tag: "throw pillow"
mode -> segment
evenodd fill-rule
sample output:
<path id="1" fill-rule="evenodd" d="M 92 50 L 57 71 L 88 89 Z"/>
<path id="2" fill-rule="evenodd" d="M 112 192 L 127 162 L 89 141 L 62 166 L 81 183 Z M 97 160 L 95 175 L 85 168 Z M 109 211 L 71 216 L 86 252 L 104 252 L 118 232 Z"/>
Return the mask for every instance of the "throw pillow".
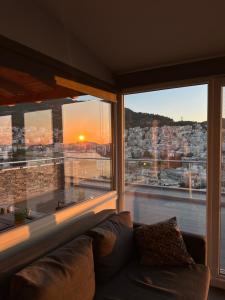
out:
<path id="1" fill-rule="evenodd" d="M 13 276 L 10 291 L 10 300 L 48 300 L 52 299 L 57 300 L 63 300 L 67 299 L 76 300 L 92 300 L 95 293 L 95 279 L 92 246 L 92 238 L 85 236 L 80 236 L 67 244 L 28 266 Z"/>
<path id="2" fill-rule="evenodd" d="M 96 278 L 98 282 L 102 283 L 107 281 L 127 263 L 131 259 L 133 252 L 133 224 L 131 218 L 130 212 L 123 212 L 116 215 L 114 215 L 105 221 L 101 223 L 96 227 L 92 229 L 88 232 L 93 239 L 93 250 L 94 254 L 95 268 Z"/>
<path id="3" fill-rule="evenodd" d="M 182 266 L 192 264 L 194 263 L 194 261 L 187 251 L 181 232 L 177 224 L 176 216 L 168 220 L 156 224 L 148 225 L 143 225 L 139 227 L 135 230 L 134 235 L 138 250 L 140 254 L 141 258 L 141 264 L 149 266 L 160 266 L 164 265 L 169 266 Z"/>

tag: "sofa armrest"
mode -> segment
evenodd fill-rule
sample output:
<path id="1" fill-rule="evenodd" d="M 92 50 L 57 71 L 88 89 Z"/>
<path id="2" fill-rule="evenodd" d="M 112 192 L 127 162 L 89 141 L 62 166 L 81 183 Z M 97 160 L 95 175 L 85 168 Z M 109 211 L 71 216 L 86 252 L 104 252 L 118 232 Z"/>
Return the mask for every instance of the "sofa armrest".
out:
<path id="1" fill-rule="evenodd" d="M 188 251 L 189 253 L 193 258 L 196 263 L 201 264 L 206 264 L 206 240 L 204 236 L 199 235 L 191 233 L 183 232 L 182 230 L 182 235 Z M 134 223 L 133 226 L 134 229 L 142 225 L 146 225 L 144 224 L 138 223 Z"/>
<path id="2" fill-rule="evenodd" d="M 196 263 L 203 264 L 205 265 L 206 263 L 206 241 L 205 237 L 200 235 L 184 232 L 182 232 L 183 238 L 184 240 L 188 251 L 193 258 Z"/>

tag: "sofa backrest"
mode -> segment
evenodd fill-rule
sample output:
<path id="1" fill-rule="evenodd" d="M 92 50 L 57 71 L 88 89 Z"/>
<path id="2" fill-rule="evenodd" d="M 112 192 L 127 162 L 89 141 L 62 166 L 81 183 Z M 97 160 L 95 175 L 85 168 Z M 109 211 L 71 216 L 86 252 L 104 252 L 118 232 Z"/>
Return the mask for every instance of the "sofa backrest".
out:
<path id="1" fill-rule="evenodd" d="M 0 259 L 0 300 L 6 300 L 8 296 L 10 281 L 12 274 L 16 273 L 27 265 L 57 248 L 79 235 L 84 233 L 91 228 L 95 226 L 108 218 L 117 211 L 110 209 L 108 210 L 104 210 L 96 214 L 90 213 L 84 215 L 65 226 L 48 236 L 41 237 L 37 239 L 32 241 L 32 243 L 25 247 L 20 249 L 17 253 L 12 253 L 8 257 L 4 257 L 4 259 Z"/>

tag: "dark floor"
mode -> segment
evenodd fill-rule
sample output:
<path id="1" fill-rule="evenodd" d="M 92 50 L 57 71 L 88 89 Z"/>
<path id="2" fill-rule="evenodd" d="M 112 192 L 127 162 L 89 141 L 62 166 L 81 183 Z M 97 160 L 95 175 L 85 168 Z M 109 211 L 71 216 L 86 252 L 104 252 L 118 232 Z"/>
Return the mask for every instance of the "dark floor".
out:
<path id="1" fill-rule="evenodd" d="M 225 300 L 225 290 L 223 290 L 215 288 L 210 288 L 210 290 L 208 300 Z"/>

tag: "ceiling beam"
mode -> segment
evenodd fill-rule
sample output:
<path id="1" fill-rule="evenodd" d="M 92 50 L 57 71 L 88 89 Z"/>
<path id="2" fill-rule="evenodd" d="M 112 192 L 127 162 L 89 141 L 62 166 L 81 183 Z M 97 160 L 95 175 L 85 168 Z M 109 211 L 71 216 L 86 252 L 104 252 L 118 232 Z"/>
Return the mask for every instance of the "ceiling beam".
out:
<path id="1" fill-rule="evenodd" d="M 193 79 L 206 78 L 214 76 L 221 76 L 225 75 L 225 57 L 219 57 L 217 58 L 209 59 L 200 61 L 192 62 L 157 68 L 124 74 L 118 75 L 116 80 L 117 82 L 118 89 L 123 92 L 135 91 L 139 91 L 147 86 L 153 86 L 158 84 L 188 80 Z"/>
<path id="2" fill-rule="evenodd" d="M 19 95 L 11 97 L 11 96 L 6 97 L 6 96 L 2 94 L 1 87 L 0 90 L 0 105 L 12 105 L 20 103 L 28 103 L 32 102 L 43 101 L 59 99 L 69 97 L 74 98 L 81 95 L 81 94 L 76 92 L 72 90 L 65 89 L 60 87 L 56 87 L 54 90 L 40 93 L 28 93 L 23 95 Z"/>
<path id="3" fill-rule="evenodd" d="M 102 80 L 96 78 L 86 73 L 39 52 L 21 44 L 17 42 L 0 35 L 0 66 L 11 68 L 13 68 L 16 70 L 24 72 L 38 78 L 44 82 L 48 84 L 54 84 L 54 76 L 59 76 L 98 88 L 106 90 L 111 92 L 115 92 L 115 85 L 110 84 Z"/>
<path id="4" fill-rule="evenodd" d="M 98 88 L 87 86 L 89 85 L 79 83 L 74 81 L 70 80 L 57 76 L 55 76 L 55 80 L 57 85 L 72 90 L 83 93 L 84 94 L 90 95 L 106 100 L 113 102 L 116 102 L 117 98 L 117 97 L 116 93 L 114 93 L 107 91 L 102 90 Z"/>

